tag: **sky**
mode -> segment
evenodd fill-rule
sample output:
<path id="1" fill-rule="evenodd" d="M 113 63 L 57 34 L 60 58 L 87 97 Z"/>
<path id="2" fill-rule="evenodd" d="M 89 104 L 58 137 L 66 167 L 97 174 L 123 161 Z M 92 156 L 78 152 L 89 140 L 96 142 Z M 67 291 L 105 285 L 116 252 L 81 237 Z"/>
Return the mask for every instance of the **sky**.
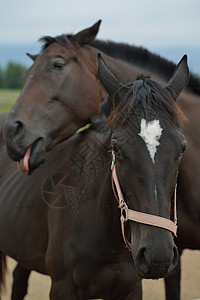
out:
<path id="1" fill-rule="evenodd" d="M 55 36 L 64 33 L 75 33 L 83 29 L 92 25 L 101 18 L 102 22 L 98 38 L 108 40 L 106 39 L 132 44 L 150 49 L 155 49 L 174 48 L 180 48 L 186 53 L 191 51 L 191 49 L 200 49 L 200 0 L 136 0 L 101 0 L 97 1 L 93 0 L 36 0 L 32 1 L 22 0 L 0 0 L 0 52 L 1 50 L 1 45 L 10 44 L 24 45 L 29 44 L 33 53 L 38 46 L 37 40 L 42 36 L 47 35 Z M 196 61 L 192 61 L 193 66 L 198 63 L 200 70 L 200 59 Z"/>

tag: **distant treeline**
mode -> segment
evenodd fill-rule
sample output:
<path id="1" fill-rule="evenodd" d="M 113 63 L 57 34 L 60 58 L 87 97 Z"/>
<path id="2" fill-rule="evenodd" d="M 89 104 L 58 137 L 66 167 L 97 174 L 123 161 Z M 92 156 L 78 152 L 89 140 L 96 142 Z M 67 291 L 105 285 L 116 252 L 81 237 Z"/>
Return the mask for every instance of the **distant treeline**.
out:
<path id="1" fill-rule="evenodd" d="M 21 89 L 23 85 L 23 77 L 25 72 L 27 68 L 23 65 L 19 63 L 11 62 L 9 62 L 5 68 L 2 68 L 0 65 L 0 88 L 11 89 Z"/>

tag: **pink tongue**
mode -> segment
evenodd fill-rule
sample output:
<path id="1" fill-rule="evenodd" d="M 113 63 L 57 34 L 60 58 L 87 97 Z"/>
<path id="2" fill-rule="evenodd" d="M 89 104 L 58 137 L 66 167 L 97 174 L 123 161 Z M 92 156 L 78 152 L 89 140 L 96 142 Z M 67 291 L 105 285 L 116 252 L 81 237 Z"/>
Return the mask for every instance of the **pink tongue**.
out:
<path id="1" fill-rule="evenodd" d="M 27 150 L 23 158 L 23 160 L 22 158 L 19 162 L 18 160 L 17 166 L 19 171 L 23 174 L 28 174 L 29 172 L 29 161 L 31 153 L 32 146 L 30 146 Z"/>

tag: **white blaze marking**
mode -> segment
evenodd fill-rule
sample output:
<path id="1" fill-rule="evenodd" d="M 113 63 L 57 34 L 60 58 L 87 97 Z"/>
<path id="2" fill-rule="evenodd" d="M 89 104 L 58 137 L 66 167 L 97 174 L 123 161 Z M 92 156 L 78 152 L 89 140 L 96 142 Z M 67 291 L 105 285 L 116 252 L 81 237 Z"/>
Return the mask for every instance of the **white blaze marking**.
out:
<path id="1" fill-rule="evenodd" d="M 157 147 L 160 145 L 159 140 L 162 134 L 162 130 L 163 130 L 160 125 L 159 120 L 155 120 L 148 122 L 144 119 L 142 119 L 141 122 L 141 130 L 139 134 L 138 135 L 143 139 L 146 144 L 148 150 L 150 154 L 151 160 L 152 158 L 153 163 L 155 163 L 155 155 L 157 151 Z"/>

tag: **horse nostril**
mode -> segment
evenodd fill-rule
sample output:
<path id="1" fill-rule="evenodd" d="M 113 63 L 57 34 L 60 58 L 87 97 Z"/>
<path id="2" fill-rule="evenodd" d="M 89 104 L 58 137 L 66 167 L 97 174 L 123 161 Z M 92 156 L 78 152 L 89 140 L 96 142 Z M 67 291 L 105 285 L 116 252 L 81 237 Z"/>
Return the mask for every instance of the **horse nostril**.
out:
<path id="1" fill-rule="evenodd" d="M 144 247 L 140 249 L 136 257 L 136 264 L 142 272 L 142 273 L 146 274 L 147 273 L 149 268 L 148 267 L 148 261 L 146 255 L 146 248 Z"/>
<path id="2" fill-rule="evenodd" d="M 147 247 L 141 247 L 138 252 L 135 259 L 135 265 L 138 273 L 141 277 L 146 278 L 157 279 L 165 276 L 175 268 L 178 262 L 178 258 L 179 256 L 177 248 L 173 246 L 174 247 L 167 247 L 163 248 L 163 249 L 158 247 L 156 248 L 158 251 L 152 249 Z"/>
<path id="3" fill-rule="evenodd" d="M 24 136 L 25 129 L 25 125 L 22 121 L 18 120 L 19 121 L 8 120 L 10 121 L 7 121 L 4 127 L 4 133 L 5 139 L 10 138 L 20 138 Z"/>
<path id="4" fill-rule="evenodd" d="M 23 135 L 25 130 L 25 126 L 23 122 L 22 124 L 22 121 L 16 121 L 16 125 L 14 126 L 16 126 L 15 133 L 16 136 L 22 136 Z"/>

